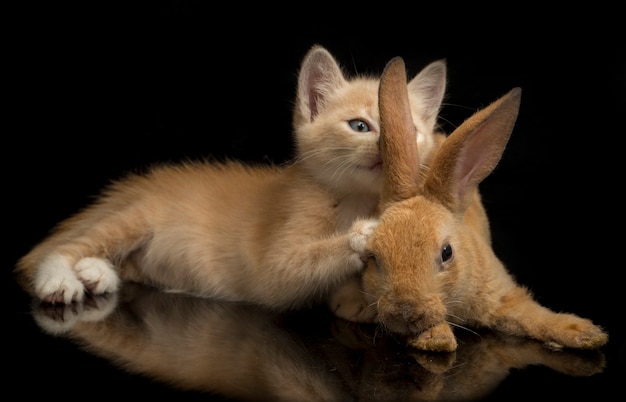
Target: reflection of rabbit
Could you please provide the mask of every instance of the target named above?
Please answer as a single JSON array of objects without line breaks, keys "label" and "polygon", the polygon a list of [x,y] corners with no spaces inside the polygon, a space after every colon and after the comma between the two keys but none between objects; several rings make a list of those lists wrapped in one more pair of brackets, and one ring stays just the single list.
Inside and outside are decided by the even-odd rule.
[{"label": "reflection of rabbit", "polygon": [[363,277],[364,290],[377,310],[379,320],[389,331],[412,336],[410,344],[420,349],[436,351],[453,351],[458,346],[450,326],[484,326],[511,334],[538,339],[553,347],[596,348],[607,343],[608,335],[590,321],[572,314],[556,313],[537,303],[527,289],[517,284],[494,253],[489,240],[489,226],[486,214],[480,200],[478,185],[492,170],[500,159],[516,120],[522,91],[516,88],[467,120],[443,142],[428,171],[420,176],[419,157],[414,139],[414,128],[408,105],[404,64],[401,58],[396,58],[387,65],[382,77],[379,92],[381,131],[381,153],[384,163],[385,185],[380,205],[382,213],[379,224],[369,239],[369,247],[374,256],[370,261]]},{"label": "reflection of rabbit", "polygon": [[[476,333],[463,332],[459,337],[460,346],[455,352],[443,353],[416,351],[403,359],[389,359],[387,354],[381,354],[381,347],[369,350],[364,362],[362,377],[368,381],[362,381],[357,401],[478,401],[493,393],[510,375],[512,371],[526,369],[531,370],[530,366],[543,366],[566,375],[581,377],[593,376],[603,371],[606,363],[604,354],[599,350],[583,351],[574,349],[554,351],[533,340],[511,336],[488,330],[480,330]],[[404,356],[407,352],[398,345],[398,356]],[[495,400],[513,400],[514,398],[500,397]],[[419,364],[411,364],[409,357],[416,360]],[[406,381],[410,377],[415,381]]]},{"label": "reflection of rabbit", "polygon": [[[90,352],[132,372],[169,384],[179,389],[206,392],[223,396],[229,400],[262,401],[424,401],[477,400],[476,395],[488,395],[508,376],[511,368],[523,368],[529,365],[542,365],[570,376],[589,376],[602,371],[605,359],[600,350],[586,351],[573,350],[557,352],[544,348],[537,342],[485,330],[478,333],[461,333],[458,351],[447,353],[433,353],[407,349],[392,336],[380,336],[375,325],[353,325],[320,309],[289,314],[273,313],[251,304],[233,303],[161,292],[151,288],[125,283],[115,299],[99,296],[83,301],[91,306],[77,304],[70,317],[52,312],[69,313],[60,305],[35,305],[34,315],[45,318],[36,321],[48,332],[59,335],[54,323],[64,326],[63,336],[73,339]],[[103,308],[98,321],[94,313]],[[83,366],[74,366],[75,370],[85,370]],[[71,325],[64,324],[69,317]]]}]

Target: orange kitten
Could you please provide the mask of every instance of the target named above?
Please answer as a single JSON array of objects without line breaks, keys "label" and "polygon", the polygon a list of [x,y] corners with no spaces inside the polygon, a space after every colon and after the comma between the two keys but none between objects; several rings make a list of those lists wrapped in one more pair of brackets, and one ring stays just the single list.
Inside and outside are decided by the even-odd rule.
[{"label": "orange kitten", "polygon": [[[277,309],[285,309],[325,300],[338,286],[363,272],[366,240],[378,221],[371,219],[382,185],[378,139],[378,77],[358,77],[348,81],[333,58],[324,48],[315,45],[304,58],[300,72],[294,117],[294,127],[299,155],[292,164],[281,166],[247,165],[233,161],[222,163],[194,162],[156,167],[142,175],[132,174],[110,185],[93,204],[59,224],[53,232],[19,261],[16,270],[20,282],[33,296],[47,301],[68,303],[82,300],[86,291],[97,294],[117,291],[121,278],[149,284],[169,290],[222,299],[249,301]],[[445,86],[445,63],[438,61],[428,66],[408,84],[417,131],[417,140],[429,145]]]}]

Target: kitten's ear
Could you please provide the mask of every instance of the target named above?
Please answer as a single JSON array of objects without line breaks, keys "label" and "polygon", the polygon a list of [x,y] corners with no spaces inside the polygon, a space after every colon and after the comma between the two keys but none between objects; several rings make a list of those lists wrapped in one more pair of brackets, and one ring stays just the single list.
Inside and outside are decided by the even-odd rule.
[{"label": "kitten's ear", "polygon": [[409,82],[408,87],[411,100],[415,109],[419,110],[420,116],[420,120],[424,122],[430,130],[435,128],[445,93],[447,84],[447,67],[445,59],[441,59],[433,62],[425,67]]},{"label": "kitten's ear", "polygon": [[297,89],[295,117],[297,123],[312,122],[323,107],[326,99],[331,94],[338,88],[344,85],[346,81],[340,66],[334,57],[323,47],[319,45],[315,45],[308,52],[303,59],[299,73]]}]

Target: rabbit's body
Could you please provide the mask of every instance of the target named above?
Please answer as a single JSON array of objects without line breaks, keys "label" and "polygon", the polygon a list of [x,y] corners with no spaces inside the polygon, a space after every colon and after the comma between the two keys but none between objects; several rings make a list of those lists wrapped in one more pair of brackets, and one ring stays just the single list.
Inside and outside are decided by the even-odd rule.
[{"label": "rabbit's body", "polygon": [[363,291],[379,322],[392,332],[409,335],[411,345],[420,349],[436,351],[453,351],[457,345],[451,326],[468,327],[487,327],[510,334],[538,339],[554,347],[597,348],[608,342],[608,335],[590,321],[572,314],[554,312],[536,302],[527,289],[517,284],[492,249],[487,215],[481,202],[478,185],[498,163],[510,136],[518,113],[521,90],[516,88],[467,120],[442,143],[428,171],[423,176],[419,171],[419,155],[411,136],[413,126],[406,99],[404,63],[398,58],[389,63],[382,77],[379,96],[381,119],[381,151],[384,163],[385,179],[379,223],[369,239],[368,247],[374,255],[363,275]]}]

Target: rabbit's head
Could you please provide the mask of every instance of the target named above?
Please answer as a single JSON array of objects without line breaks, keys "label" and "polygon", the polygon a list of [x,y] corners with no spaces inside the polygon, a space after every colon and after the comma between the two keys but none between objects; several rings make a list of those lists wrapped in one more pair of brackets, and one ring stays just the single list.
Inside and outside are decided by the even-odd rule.
[{"label": "rabbit's head", "polygon": [[420,335],[429,330],[427,337],[442,337],[442,344],[432,343],[428,348],[435,350],[454,350],[456,346],[449,324],[466,309],[475,307],[472,303],[475,293],[482,290],[475,285],[482,280],[507,280],[480,273],[481,265],[491,264],[494,256],[489,243],[489,232],[487,218],[480,200],[478,185],[496,166],[507,143],[517,117],[522,89],[516,88],[467,120],[444,140],[429,168],[420,168],[419,154],[415,141],[415,130],[409,108],[404,61],[398,57],[390,61],[382,74],[379,92],[381,131],[380,144],[385,176],[385,185],[380,204],[380,221],[368,243],[372,256],[363,277],[364,290],[377,306],[379,321],[391,332],[410,335]]}]

